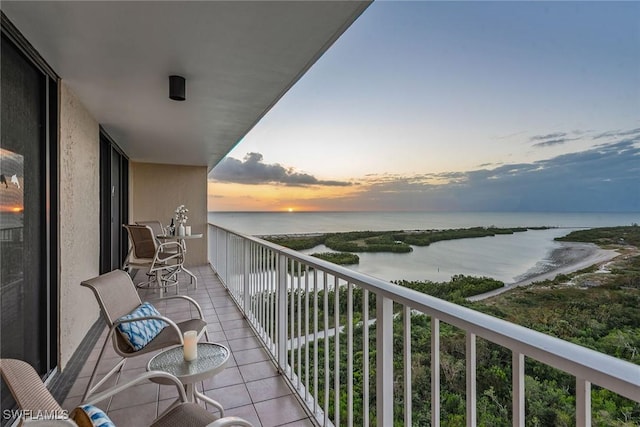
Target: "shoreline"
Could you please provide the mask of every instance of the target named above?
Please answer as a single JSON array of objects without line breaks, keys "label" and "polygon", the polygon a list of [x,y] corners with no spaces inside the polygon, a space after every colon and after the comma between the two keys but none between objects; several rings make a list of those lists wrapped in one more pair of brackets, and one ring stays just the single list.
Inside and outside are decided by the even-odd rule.
[{"label": "shoreline", "polygon": [[[616,250],[604,249],[593,243],[573,242],[558,242],[560,246],[552,250],[550,254],[535,267],[517,278],[515,282],[507,283],[502,287],[488,292],[468,297],[467,301],[480,301],[503,293],[515,288],[529,285],[533,283],[552,279],[561,274],[568,274],[596,265],[601,266],[622,254]],[[327,233],[290,233],[256,236],[260,238],[271,237],[284,237],[289,238],[318,236]],[[430,231],[428,230],[401,230],[406,232],[417,231]],[[539,271],[534,270],[539,266]]]},{"label": "shoreline", "polygon": [[472,296],[466,299],[470,301],[478,301],[495,296],[515,288],[529,285],[533,283],[555,278],[558,274],[567,274],[587,268],[594,265],[599,265],[608,262],[620,255],[619,251],[607,249],[603,249],[593,243],[561,242],[561,247],[553,250],[550,256],[553,267],[546,271],[525,277],[523,279],[510,284],[505,284],[505,286],[485,293]]}]

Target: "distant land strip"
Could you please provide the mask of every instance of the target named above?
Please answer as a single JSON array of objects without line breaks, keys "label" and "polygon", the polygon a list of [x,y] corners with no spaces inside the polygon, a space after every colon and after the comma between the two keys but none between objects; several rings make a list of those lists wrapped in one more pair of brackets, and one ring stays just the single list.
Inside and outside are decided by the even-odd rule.
[{"label": "distant land strip", "polygon": [[388,231],[364,231],[286,235],[274,235],[260,236],[265,240],[295,250],[307,250],[322,244],[333,250],[341,252],[380,252],[403,253],[412,252],[412,246],[427,246],[438,241],[484,237],[499,235],[512,234],[529,230],[540,230],[549,229],[555,227],[515,227],[509,228],[487,227],[472,227],[459,229],[437,230],[410,230]]}]

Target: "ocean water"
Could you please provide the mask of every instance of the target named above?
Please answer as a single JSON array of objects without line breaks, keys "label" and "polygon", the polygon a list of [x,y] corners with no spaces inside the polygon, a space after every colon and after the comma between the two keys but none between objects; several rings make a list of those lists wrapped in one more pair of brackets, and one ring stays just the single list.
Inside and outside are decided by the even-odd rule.
[{"label": "ocean water", "polygon": [[[475,226],[524,227],[548,226],[557,228],[545,230],[531,230],[508,235],[437,242],[425,247],[414,247],[413,252],[405,254],[375,253],[359,253],[360,264],[348,267],[356,271],[387,280],[420,280],[447,281],[456,274],[492,277],[508,284],[551,269],[550,254],[561,245],[553,239],[563,236],[575,229],[640,224],[640,213],[494,213],[486,212],[476,213],[464,212],[441,213],[419,212],[325,212],[299,213],[209,212],[209,221],[217,225],[246,234],[257,235],[296,234],[373,230],[380,231],[466,228]],[[322,245],[302,253],[331,251]]]},{"label": "ocean water", "polygon": [[377,231],[443,229],[464,228],[478,226],[515,227],[527,227],[544,226],[574,228],[588,228],[625,225],[640,223],[640,213],[540,213],[516,212],[303,212],[209,212],[209,221],[226,228],[252,235],[259,235],[336,232],[373,230]]}]

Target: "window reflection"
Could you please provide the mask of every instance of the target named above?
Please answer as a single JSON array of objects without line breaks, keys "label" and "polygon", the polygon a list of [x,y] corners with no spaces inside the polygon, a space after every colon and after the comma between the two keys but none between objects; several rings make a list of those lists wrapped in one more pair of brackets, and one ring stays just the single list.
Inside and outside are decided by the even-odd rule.
[{"label": "window reflection", "polygon": [[[0,147],[0,240],[3,257],[2,258],[2,274],[9,273],[12,267],[5,258],[17,249],[15,245],[23,241],[24,212],[23,171],[24,159],[22,155],[15,153]],[[6,283],[3,277],[2,283]]]},{"label": "window reflection", "polygon": [[23,280],[24,266],[23,261],[24,237],[24,183],[23,178],[24,156],[0,147],[0,254],[1,273],[0,286],[0,292],[2,303],[2,345],[11,347],[3,350],[3,355],[14,353],[23,353],[21,348],[11,348],[22,342],[24,332],[22,304],[15,304],[23,299]]}]

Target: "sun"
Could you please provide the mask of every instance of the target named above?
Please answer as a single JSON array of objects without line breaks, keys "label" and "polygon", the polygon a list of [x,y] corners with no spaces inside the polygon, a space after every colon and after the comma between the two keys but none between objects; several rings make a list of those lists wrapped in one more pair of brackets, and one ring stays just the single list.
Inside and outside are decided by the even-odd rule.
[{"label": "sun", "polygon": [[288,212],[292,212],[295,210],[291,207],[290,207],[288,208],[287,209]]}]

